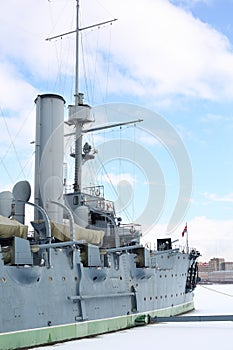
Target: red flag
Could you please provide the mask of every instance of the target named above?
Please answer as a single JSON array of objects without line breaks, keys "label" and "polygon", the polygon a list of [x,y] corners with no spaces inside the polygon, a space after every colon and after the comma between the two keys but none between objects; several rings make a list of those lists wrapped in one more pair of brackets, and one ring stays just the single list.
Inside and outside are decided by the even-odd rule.
[{"label": "red flag", "polygon": [[184,237],[184,235],[187,231],[187,224],[186,224],[182,233],[182,237]]}]

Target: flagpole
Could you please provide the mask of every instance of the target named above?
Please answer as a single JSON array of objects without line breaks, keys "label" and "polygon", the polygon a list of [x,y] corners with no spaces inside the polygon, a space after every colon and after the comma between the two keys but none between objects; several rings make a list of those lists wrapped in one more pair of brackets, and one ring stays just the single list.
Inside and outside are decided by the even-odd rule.
[{"label": "flagpole", "polygon": [[[186,229],[186,249],[186,253],[189,253],[189,249],[188,236],[188,229]],[[186,228],[187,228],[187,222],[186,224]]]},{"label": "flagpole", "polygon": [[182,232],[182,236],[183,238],[186,233],[186,248],[185,246],[186,250],[186,253],[189,253],[189,249],[188,236],[187,221],[186,224]]}]

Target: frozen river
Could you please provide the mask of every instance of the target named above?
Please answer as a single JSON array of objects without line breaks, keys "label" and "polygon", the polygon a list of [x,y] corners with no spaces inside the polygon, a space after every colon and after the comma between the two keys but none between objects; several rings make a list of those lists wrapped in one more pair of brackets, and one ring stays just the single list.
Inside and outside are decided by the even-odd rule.
[{"label": "frozen river", "polygon": [[[227,350],[233,350],[233,322],[192,322],[185,323],[168,323],[152,324],[147,326],[134,328],[114,333],[97,336],[92,338],[84,339],[63,343],[57,344],[53,346],[40,347],[36,350],[77,350],[81,349],[90,350],[111,350],[116,349],[121,350],[125,349],[140,350],[144,349],[161,350],[192,350],[196,349]],[[196,315],[230,314],[233,315],[233,285],[213,285],[203,286],[199,285],[195,291],[195,311],[189,314]]]}]

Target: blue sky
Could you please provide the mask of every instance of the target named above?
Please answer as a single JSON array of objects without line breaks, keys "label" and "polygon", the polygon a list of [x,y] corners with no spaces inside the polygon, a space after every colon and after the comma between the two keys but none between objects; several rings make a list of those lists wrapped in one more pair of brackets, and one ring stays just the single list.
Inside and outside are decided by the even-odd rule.
[{"label": "blue sky", "polygon": [[[179,238],[182,245],[181,231],[187,221],[190,245],[198,247],[203,256],[203,260],[216,256],[232,260],[233,226],[233,137],[233,25],[232,20],[233,0],[170,0],[119,1],[113,0],[81,0],[81,27],[117,17],[118,21],[99,29],[82,32],[82,47],[86,58],[85,65],[81,64],[80,90],[85,93],[87,102],[94,106],[113,103],[121,109],[123,103],[131,104],[130,117],[138,114],[147,121],[135,127],[95,134],[94,144],[101,147],[112,138],[113,148],[117,139],[123,139],[122,147],[119,151],[123,160],[109,161],[106,165],[114,183],[120,182],[127,199],[123,198],[133,220],[141,218],[146,229],[156,221],[156,225],[144,238],[146,242],[160,233],[165,233],[175,207],[182,184],[191,182],[192,191],[187,201],[187,208],[179,218],[172,237]],[[44,38],[75,29],[75,0],[48,1],[44,0],[10,0],[2,4],[0,16],[0,167],[1,177],[0,190],[12,189],[14,183],[25,178],[33,180],[33,149],[35,112],[34,100],[38,93],[54,92],[64,96],[68,104],[73,102],[74,36],[47,42]],[[172,138],[178,137],[187,153],[190,164],[185,160],[182,168],[182,158],[172,149],[172,141],[159,133],[157,114],[170,129]],[[129,140],[136,142],[139,148],[144,150],[150,160],[151,153],[154,164],[143,164],[143,155],[137,158],[122,151]],[[109,113],[106,121],[126,120],[127,115]],[[153,193],[152,180],[157,180],[154,202],[148,199],[149,193]],[[107,185],[107,180],[100,168],[99,175]],[[155,207],[156,218],[152,220],[151,207]],[[137,172],[130,176],[130,171],[134,172],[132,164],[136,165]],[[158,171],[154,176],[155,162],[159,164]],[[117,200],[116,191],[107,191]],[[189,164],[192,170],[192,177],[188,174]],[[187,175],[185,180],[180,181],[182,175]],[[104,154],[106,161],[112,156]],[[163,179],[163,187],[158,184]],[[145,211],[150,214],[142,216]]]}]

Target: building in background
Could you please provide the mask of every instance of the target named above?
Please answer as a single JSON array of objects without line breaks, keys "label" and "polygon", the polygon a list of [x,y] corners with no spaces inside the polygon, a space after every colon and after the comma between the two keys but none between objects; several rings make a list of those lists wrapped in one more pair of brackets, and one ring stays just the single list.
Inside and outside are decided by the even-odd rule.
[{"label": "building in background", "polygon": [[233,283],[233,262],[225,262],[225,258],[213,258],[208,262],[199,262],[198,264],[199,276],[201,278],[201,282],[200,283]]}]

